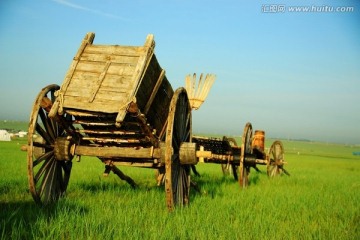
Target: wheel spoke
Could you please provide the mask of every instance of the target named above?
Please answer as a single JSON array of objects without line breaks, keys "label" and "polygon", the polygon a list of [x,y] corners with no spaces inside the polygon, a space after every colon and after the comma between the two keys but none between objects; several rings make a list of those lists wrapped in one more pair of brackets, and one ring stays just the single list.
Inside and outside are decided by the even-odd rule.
[{"label": "wheel spoke", "polygon": [[275,147],[273,147],[272,150],[273,160],[276,161],[277,155],[276,157]]},{"label": "wheel spoke", "polygon": [[51,149],[54,148],[50,145],[42,143],[37,142],[33,142],[33,147],[38,148],[47,149]]},{"label": "wheel spoke", "polygon": [[269,168],[270,169],[269,172],[269,176],[272,177],[274,176],[274,172],[275,166],[274,165],[270,165]]},{"label": "wheel spoke", "polygon": [[276,163],[279,158],[279,152],[278,145],[275,145],[274,150],[274,156]]},{"label": "wheel spoke", "polygon": [[49,152],[48,152],[40,156],[40,157],[33,161],[33,167],[37,166],[38,164],[45,160],[50,158],[53,154],[53,152],[51,151]]},{"label": "wheel spoke", "polygon": [[180,101],[180,105],[179,107],[180,109],[177,123],[179,124],[178,135],[179,133],[178,139],[179,137],[180,142],[182,142],[186,140],[185,137],[187,136],[185,136],[188,132],[186,131],[187,123],[187,118],[189,117],[188,112],[188,107],[186,103],[186,98],[181,98]]},{"label": "wheel spoke", "polygon": [[50,202],[54,199],[56,198],[56,193],[55,189],[56,185],[55,186],[56,180],[56,174],[57,162],[54,162],[52,166],[51,165],[51,170],[49,174],[49,180],[47,185],[48,187],[48,191],[45,196],[46,200],[45,203],[49,203]]},{"label": "wheel spoke", "polygon": [[52,144],[53,142],[51,138],[43,128],[37,123],[36,124],[36,131],[48,144]]},{"label": "wheel spoke", "polygon": [[43,164],[37,172],[35,176],[34,177],[35,183],[37,183],[45,172],[46,172],[49,167],[50,169],[50,166],[53,160],[53,155],[50,156],[46,159],[45,160]]},{"label": "wheel spoke", "polygon": [[47,117],[47,115],[43,109],[40,109],[39,111],[39,115],[42,122],[44,126],[45,130],[49,135],[54,142],[55,136],[53,125],[51,119]]},{"label": "wheel spoke", "polygon": [[44,170],[45,173],[42,179],[42,180],[39,191],[40,198],[45,198],[45,202],[47,202],[47,197],[50,193],[52,181],[52,177],[55,164],[56,163],[53,158],[49,161],[49,167]]},{"label": "wheel spoke", "polygon": [[64,177],[62,169],[63,169],[62,166],[61,162],[57,162],[57,165],[55,171],[56,171],[55,176],[55,191],[56,189],[55,194],[57,198],[64,192]]},{"label": "wheel spoke", "polygon": [[72,166],[72,161],[65,161],[67,162],[63,161],[65,162],[60,162],[62,163],[61,166],[64,174],[63,179],[64,180],[59,183],[62,183],[62,188],[60,189],[64,192],[65,192],[68,184],[70,174]]},{"label": "wheel spoke", "polygon": [[191,114],[189,114],[189,108],[185,106],[187,110],[186,112],[186,116],[183,118],[185,119],[184,122],[184,128],[183,135],[182,137],[183,141],[188,141],[189,138],[190,140],[190,131],[186,131],[186,129],[191,129]]},{"label": "wheel spoke", "polygon": [[[56,128],[57,136],[61,137],[66,136],[67,133],[63,126],[60,124],[56,123]],[[67,114],[64,117],[66,121],[68,121],[66,120],[70,117],[71,119],[71,116]]]}]

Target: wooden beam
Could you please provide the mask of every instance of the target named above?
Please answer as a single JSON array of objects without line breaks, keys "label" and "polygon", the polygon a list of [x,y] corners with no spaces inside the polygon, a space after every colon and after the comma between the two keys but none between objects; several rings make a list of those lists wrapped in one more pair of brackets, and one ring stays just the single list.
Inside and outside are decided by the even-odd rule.
[{"label": "wooden beam", "polygon": [[148,112],[158,91],[165,76],[165,70],[163,69],[160,74],[158,78],[155,86],[152,91],[151,95],[144,109],[144,114],[146,115]]},{"label": "wooden beam", "polygon": [[136,103],[132,102],[129,105],[128,112],[134,115],[135,115],[137,121],[140,125],[140,127],[143,133],[149,138],[149,142],[150,142],[152,146],[157,147],[159,146],[159,140],[154,136],[152,127],[147,123],[147,120],[144,114],[141,113]]},{"label": "wooden beam", "polygon": [[96,84],[95,84],[90,97],[88,101],[89,103],[93,102],[94,99],[101,86],[102,83],[105,78],[107,72],[111,64],[111,61],[107,61],[102,72],[101,73]]},{"label": "wooden beam", "polygon": [[114,160],[113,162],[112,160],[112,164],[118,166],[134,167],[147,168],[159,168],[164,165],[159,162],[158,163],[154,162],[132,162],[118,161]]},{"label": "wooden beam", "polygon": [[[131,103],[132,100],[136,94],[149,64],[152,57],[154,53],[155,43],[153,34],[149,34],[146,39],[144,46],[145,51],[144,52],[139,58],[137,65],[135,69],[132,81],[131,81],[133,85],[129,87],[130,91],[128,97],[127,102]],[[122,122],[124,119],[126,115],[129,105],[125,106],[120,106],[116,119],[116,127],[120,127]]]},{"label": "wooden beam", "polygon": [[63,103],[63,97],[69,85],[76,68],[80,60],[80,57],[86,47],[87,46],[92,44],[95,37],[95,33],[90,32],[88,33],[87,33],[83,40],[79,49],[73,60],[71,65],[67,73],[64,81],[59,91],[59,93],[54,104],[51,109],[50,114],[49,112],[49,117],[52,118],[59,113],[61,116],[63,113],[62,105]]},{"label": "wooden beam", "polygon": [[154,147],[146,148],[141,148],[139,149],[127,147],[99,147],[85,146],[77,145],[79,146],[74,146],[75,149],[73,149],[74,155],[94,156],[104,158],[127,158],[150,159],[160,159],[161,157],[161,149],[159,148],[152,148]]},{"label": "wooden beam", "polygon": [[120,179],[124,180],[128,183],[134,188],[138,187],[137,186],[137,185],[133,179],[123,173],[120,169],[113,165],[110,165],[112,171],[118,176],[119,176]]}]

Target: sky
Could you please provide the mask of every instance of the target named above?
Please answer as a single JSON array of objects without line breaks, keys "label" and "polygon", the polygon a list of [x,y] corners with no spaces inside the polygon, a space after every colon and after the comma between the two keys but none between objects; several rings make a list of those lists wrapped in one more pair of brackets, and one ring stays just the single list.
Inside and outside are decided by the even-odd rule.
[{"label": "sky", "polygon": [[194,73],[214,73],[217,78],[205,102],[198,111],[193,111],[193,133],[207,133],[225,135],[241,135],[247,122],[251,122],[254,129],[264,130],[268,138],[304,139],[339,143],[360,144],[360,2],[355,0],[302,1],[294,0],[166,0],[97,0],[0,0],[0,119],[28,121],[35,98],[42,88],[53,83],[60,85],[82,40],[87,32],[96,32],[94,44],[125,45],[139,46],[144,44],[147,34],[154,34],[156,43],[155,54],[174,90],[185,85],[185,76]]}]

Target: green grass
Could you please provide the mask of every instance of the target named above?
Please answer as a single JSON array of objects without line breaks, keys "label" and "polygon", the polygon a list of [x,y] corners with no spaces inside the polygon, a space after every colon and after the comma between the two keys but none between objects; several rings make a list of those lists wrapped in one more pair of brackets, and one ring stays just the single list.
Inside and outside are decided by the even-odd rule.
[{"label": "green grass", "polygon": [[83,157],[80,163],[75,161],[66,197],[53,206],[42,208],[35,205],[28,190],[26,154],[19,149],[25,142],[24,138],[9,142],[0,142],[0,239],[262,239],[360,239],[359,223],[360,219],[360,157],[353,156],[352,152],[360,149],[343,145],[284,141],[287,163],[286,169],[291,173],[290,177],[284,176],[268,180],[265,166],[259,166],[262,173],[251,172],[250,186],[242,191],[231,176],[223,176],[218,164],[198,164],[197,167],[202,176],[194,179],[201,188],[201,194],[191,189],[191,204],[183,209],[177,209],[172,213],[168,213],[166,208],[164,186],[157,187],[154,178],[154,170],[135,168],[120,168],[140,185],[135,190],[112,174],[105,178],[101,175],[105,167],[97,158]]}]

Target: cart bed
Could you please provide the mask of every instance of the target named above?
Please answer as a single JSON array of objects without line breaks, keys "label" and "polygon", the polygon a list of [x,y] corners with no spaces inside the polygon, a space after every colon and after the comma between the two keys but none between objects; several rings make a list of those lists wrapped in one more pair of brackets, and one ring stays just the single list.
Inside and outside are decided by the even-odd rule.
[{"label": "cart bed", "polygon": [[99,113],[106,113],[111,119],[114,114],[117,116],[112,120],[120,124],[124,121],[128,107],[131,102],[136,102],[141,113],[145,114],[150,124],[159,132],[165,124],[168,112],[168,108],[173,94],[173,90],[165,75],[165,71],[160,66],[154,53],[155,42],[151,34],[148,35],[144,46],[97,45],[93,44],[95,33],[88,33],[85,37],[65,77],[64,81],[58,94],[57,103],[52,111],[61,113],[69,111],[74,116],[82,116],[86,115],[95,116]]}]

